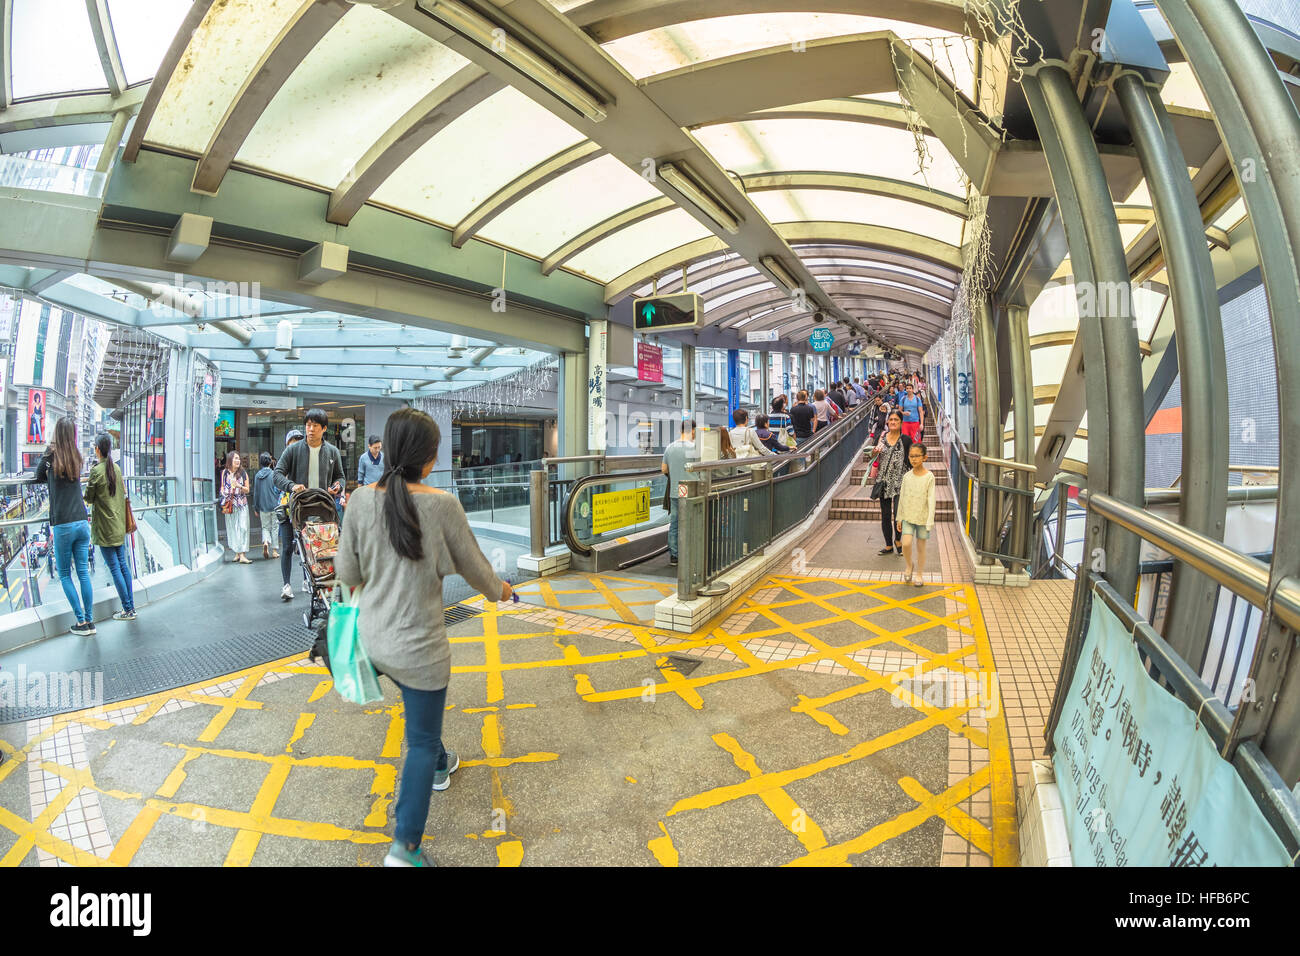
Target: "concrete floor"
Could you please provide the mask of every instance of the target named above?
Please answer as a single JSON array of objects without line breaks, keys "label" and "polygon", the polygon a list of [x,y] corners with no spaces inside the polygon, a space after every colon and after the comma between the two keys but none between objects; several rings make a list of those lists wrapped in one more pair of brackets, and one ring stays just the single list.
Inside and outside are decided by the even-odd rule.
[{"label": "concrete floor", "polygon": [[[950,839],[963,839],[970,864],[1013,860],[1014,821],[992,811],[1011,776],[1003,729],[998,739],[994,707],[930,703],[902,689],[890,672],[925,666],[933,675],[975,673],[987,649],[970,587],[926,588],[777,576],[749,592],[720,625],[695,635],[677,635],[521,605],[495,607],[451,630],[454,667],[443,739],[462,756],[451,790],[434,794],[426,833],[430,852],[441,864],[746,865],[825,863],[936,865],[951,862]],[[0,769],[0,866],[108,861],[136,865],[377,865],[390,844],[392,802],[402,757],[402,710],[390,684],[384,702],[358,708],[339,699],[322,669],[287,660],[90,715],[0,727],[0,747],[12,755]],[[954,740],[987,749],[964,751],[956,767]]]}]

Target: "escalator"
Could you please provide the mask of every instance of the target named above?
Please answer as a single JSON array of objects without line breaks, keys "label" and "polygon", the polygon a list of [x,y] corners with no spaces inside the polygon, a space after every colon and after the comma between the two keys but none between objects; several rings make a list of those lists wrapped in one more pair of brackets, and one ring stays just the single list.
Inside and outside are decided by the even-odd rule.
[{"label": "escalator", "polygon": [[635,567],[640,572],[669,578],[676,573],[667,562],[668,512],[662,507],[667,479],[659,468],[609,474],[598,474],[576,479],[569,488],[560,512],[562,538],[570,552],[570,567],[578,570],[596,572],[620,571]]}]

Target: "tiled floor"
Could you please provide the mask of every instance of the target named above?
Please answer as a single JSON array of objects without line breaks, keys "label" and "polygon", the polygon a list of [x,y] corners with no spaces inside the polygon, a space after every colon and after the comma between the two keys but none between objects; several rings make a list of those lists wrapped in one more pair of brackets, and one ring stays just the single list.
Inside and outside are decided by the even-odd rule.
[{"label": "tiled floor", "polygon": [[1060,665],[1074,585],[1071,580],[1037,580],[1027,588],[979,586],[975,588],[984,617],[1001,687],[1001,696],[1005,705],[1018,786],[1026,782],[1030,761],[1045,755],[1044,728],[1050,709]]}]

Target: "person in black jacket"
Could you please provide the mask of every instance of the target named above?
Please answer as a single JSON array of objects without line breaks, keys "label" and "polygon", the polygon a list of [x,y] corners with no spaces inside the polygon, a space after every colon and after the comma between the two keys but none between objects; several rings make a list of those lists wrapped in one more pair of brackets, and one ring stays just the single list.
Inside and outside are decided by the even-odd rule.
[{"label": "person in black jacket", "polygon": [[[309,487],[326,489],[336,498],[341,494],[345,478],[341,453],[336,446],[323,440],[329,417],[321,408],[313,408],[306,413],[304,425],[305,439],[290,445],[281,457],[275,469],[273,478],[275,486],[282,492],[295,493]],[[288,526],[288,515],[284,514],[280,530],[281,552],[281,566],[283,585],[281,596],[284,601],[292,600],[293,592],[289,582],[292,548],[292,531]]]},{"label": "person in black jacket", "polygon": [[[89,569],[89,556],[91,533],[81,487],[81,473],[84,460],[77,447],[75,424],[64,416],[55,426],[53,438],[37,466],[32,483],[49,483],[49,519],[52,530],[48,545],[50,554],[56,557],[60,582],[77,622],[70,629],[72,633],[88,637],[96,634],[93,618],[93,591]],[[80,587],[80,600],[72,578],[74,563]]]}]

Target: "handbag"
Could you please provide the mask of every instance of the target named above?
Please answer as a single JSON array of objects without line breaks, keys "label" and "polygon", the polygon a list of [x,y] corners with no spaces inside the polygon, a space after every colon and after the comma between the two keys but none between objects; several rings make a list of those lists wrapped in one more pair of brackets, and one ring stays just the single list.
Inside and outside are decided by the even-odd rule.
[{"label": "handbag", "polygon": [[233,502],[228,499],[222,504],[222,514],[229,515],[233,514]]},{"label": "handbag", "polygon": [[134,517],[129,497],[125,499],[125,534],[129,535],[134,534],[137,530],[137,523]]},{"label": "handbag", "polygon": [[359,636],[359,600],[362,587],[353,588],[348,602],[336,602],[330,609],[327,628],[327,641],[329,665],[335,689],[345,699],[356,704],[368,704],[382,699],[377,673]]}]

